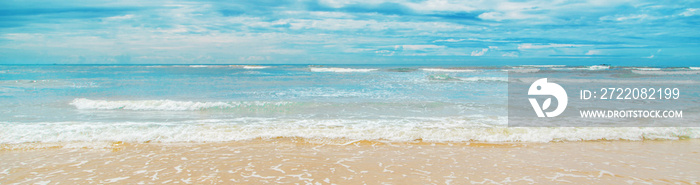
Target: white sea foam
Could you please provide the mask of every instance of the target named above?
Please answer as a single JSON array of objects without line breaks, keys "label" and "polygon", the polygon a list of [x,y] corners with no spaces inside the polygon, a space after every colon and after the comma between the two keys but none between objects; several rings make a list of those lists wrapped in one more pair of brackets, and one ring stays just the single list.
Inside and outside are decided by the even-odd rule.
[{"label": "white sea foam", "polygon": [[342,73],[353,72],[369,72],[378,70],[379,69],[373,68],[342,68],[332,67],[328,68],[320,67],[310,67],[309,70],[313,72],[338,72]]},{"label": "white sea foam", "polygon": [[488,77],[484,76],[466,77],[456,77],[450,76],[446,74],[440,74],[436,75],[432,75],[428,76],[428,79],[432,80],[443,81],[452,81],[473,82],[483,82],[490,81],[503,82],[507,82],[509,78],[505,77]]},{"label": "white sea foam", "polygon": [[190,65],[187,67],[198,68],[203,68],[210,67],[212,66],[206,65]]},{"label": "white sea foam", "polygon": [[516,67],[512,69],[505,69],[501,71],[509,72],[524,73],[534,73],[540,71],[540,69],[534,68],[528,68]]},{"label": "white sea foam", "polygon": [[632,70],[630,71],[637,74],[648,75],[689,75],[700,74],[700,70],[681,70],[673,71],[653,70]]},{"label": "white sea foam", "polygon": [[[186,67],[195,68],[216,68],[227,67],[224,65],[190,65]],[[184,67],[182,66],[176,66],[179,67]]]},{"label": "white sea foam", "polygon": [[243,66],[244,69],[262,69],[269,68],[269,66]]},{"label": "white sea foam", "polygon": [[230,65],[228,66],[236,68],[251,69],[261,69],[270,68],[271,66],[252,65]]},{"label": "white sea foam", "polygon": [[393,141],[397,142],[421,140],[429,142],[542,142],[565,141],[616,140],[641,140],[650,139],[673,140],[688,138],[700,138],[700,128],[658,127],[531,127],[508,127],[502,124],[494,124],[494,122],[504,122],[505,117],[495,118],[481,118],[477,119],[460,117],[436,118],[374,119],[286,119],[245,117],[225,120],[199,120],[176,122],[71,122],[25,123],[0,122],[0,144],[15,144],[37,142],[45,143],[66,142],[113,142],[117,141],[132,142],[215,142],[238,141],[265,138],[291,137],[315,139],[335,139]]},{"label": "white sea foam", "polygon": [[633,69],[644,71],[658,71],[662,69],[658,68],[651,68],[645,67],[641,67],[639,68],[635,68]]},{"label": "white sea foam", "polygon": [[520,66],[527,67],[531,67],[546,68],[562,67],[567,66],[565,65],[522,65]]},{"label": "white sea foam", "polygon": [[490,81],[507,82],[508,80],[508,78],[506,77],[465,77],[467,78],[455,77],[458,79],[462,81],[476,82],[477,81]]},{"label": "white sea foam", "polygon": [[437,72],[474,72],[477,70],[469,69],[461,69],[443,68],[422,68],[420,69],[424,71]]},{"label": "white sea foam", "polygon": [[162,100],[130,100],[118,101],[98,100],[94,100],[82,98],[76,98],[69,104],[74,106],[78,109],[86,109],[109,110],[117,109],[132,110],[152,110],[175,111],[184,111],[199,110],[211,108],[230,108],[239,107],[262,106],[270,105],[277,106],[289,104],[291,102],[261,102],[257,101],[249,102],[204,102],[184,101]]},{"label": "white sea foam", "polygon": [[[634,80],[602,79],[573,79],[559,78],[554,81],[556,82],[569,83],[576,84],[574,83],[582,84],[580,83],[589,84],[698,84],[697,80],[674,80],[670,81],[666,80],[644,80],[646,79],[638,80]],[[537,80],[541,78],[518,78],[522,81],[511,81],[514,83],[519,83],[532,82]]]},{"label": "white sea foam", "polygon": [[590,66],[586,69],[591,70],[605,70],[610,69],[610,66],[606,65],[592,65],[594,66]]},{"label": "white sea foam", "polygon": [[594,66],[589,66],[571,67],[556,67],[550,68],[548,69],[555,70],[605,70],[610,69],[610,66],[606,65],[592,65]]}]

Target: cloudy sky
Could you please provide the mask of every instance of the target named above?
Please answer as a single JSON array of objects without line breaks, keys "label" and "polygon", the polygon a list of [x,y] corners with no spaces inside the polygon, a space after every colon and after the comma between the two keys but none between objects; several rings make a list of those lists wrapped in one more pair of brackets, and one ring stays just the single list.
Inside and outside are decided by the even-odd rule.
[{"label": "cloudy sky", "polygon": [[361,64],[384,63],[455,63],[460,64],[509,63],[554,63],[573,64],[602,63],[644,65],[700,65],[700,1],[576,0],[509,1],[497,0],[463,1],[429,0],[425,1],[359,0],[344,1],[334,0],[180,1],[176,0],[130,1],[69,0],[61,1],[1,0],[0,5],[0,64],[27,63],[83,63],[150,64],[173,63],[206,64],[250,63],[342,63]]}]

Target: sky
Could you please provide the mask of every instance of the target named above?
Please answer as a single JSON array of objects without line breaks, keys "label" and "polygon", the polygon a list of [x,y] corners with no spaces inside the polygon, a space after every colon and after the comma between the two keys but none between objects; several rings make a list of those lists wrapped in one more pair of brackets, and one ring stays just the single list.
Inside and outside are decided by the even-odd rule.
[{"label": "sky", "polygon": [[570,65],[606,63],[623,65],[700,66],[700,1],[586,0],[553,0],[517,1],[497,0],[460,1],[438,0],[415,1],[375,0],[278,0],[232,1],[198,0],[189,1],[169,0],[133,1],[67,0],[63,1],[3,0],[0,4],[0,64],[402,64],[406,63],[503,64],[566,64]]}]

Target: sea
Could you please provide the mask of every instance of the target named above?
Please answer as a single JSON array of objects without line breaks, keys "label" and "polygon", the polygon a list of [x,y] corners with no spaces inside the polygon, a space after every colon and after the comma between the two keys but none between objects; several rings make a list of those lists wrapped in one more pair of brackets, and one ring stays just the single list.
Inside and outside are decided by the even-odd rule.
[{"label": "sea", "polygon": [[398,65],[0,65],[0,144],[7,146],[30,143],[119,142],[139,143],[152,142],[229,142],[281,138],[300,138],[324,141],[431,142],[546,142],[612,140],[671,140],[700,138],[700,127],[508,127],[508,72],[562,74],[608,72],[610,78],[642,78],[662,79],[669,75],[700,80],[700,68],[686,67],[668,68],[597,66],[536,65],[528,66],[462,66]]}]

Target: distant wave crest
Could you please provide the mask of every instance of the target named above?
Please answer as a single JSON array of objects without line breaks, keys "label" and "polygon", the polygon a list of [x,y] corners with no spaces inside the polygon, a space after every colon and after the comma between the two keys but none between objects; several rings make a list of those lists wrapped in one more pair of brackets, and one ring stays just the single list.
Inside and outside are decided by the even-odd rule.
[{"label": "distant wave crest", "polygon": [[270,66],[254,65],[228,65],[231,67],[235,68],[252,69],[264,69],[272,67]]},{"label": "distant wave crest", "polygon": [[423,71],[436,72],[475,72],[476,70],[471,69],[453,68],[422,68]]},{"label": "distant wave crest", "polygon": [[379,69],[371,68],[346,68],[328,67],[329,68],[323,67],[310,67],[309,70],[313,72],[339,72],[343,73],[352,72],[369,72],[378,70]]}]

